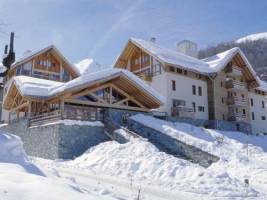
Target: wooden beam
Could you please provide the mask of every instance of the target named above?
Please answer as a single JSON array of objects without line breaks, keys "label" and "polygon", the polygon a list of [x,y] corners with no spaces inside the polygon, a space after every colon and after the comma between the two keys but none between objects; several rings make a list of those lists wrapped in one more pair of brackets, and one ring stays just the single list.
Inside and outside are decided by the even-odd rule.
[{"label": "wooden beam", "polygon": [[14,108],[9,110],[9,112],[12,112],[22,108],[28,106],[28,102],[26,102]]},{"label": "wooden beam", "polygon": [[129,106],[125,106],[112,104],[105,104],[94,102],[79,100],[69,99],[65,99],[65,102],[77,104],[83,105],[87,105],[99,107],[106,107],[122,109],[131,110],[147,112],[149,111],[149,109],[136,107]]}]

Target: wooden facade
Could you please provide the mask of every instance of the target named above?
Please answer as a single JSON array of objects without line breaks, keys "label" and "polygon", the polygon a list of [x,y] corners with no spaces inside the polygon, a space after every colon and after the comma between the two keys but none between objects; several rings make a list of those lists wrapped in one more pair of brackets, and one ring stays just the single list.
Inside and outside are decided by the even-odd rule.
[{"label": "wooden facade", "polygon": [[43,79],[52,80],[63,82],[66,82],[78,76],[77,72],[75,71],[73,67],[64,57],[53,45],[35,53],[29,53],[30,55],[25,58],[20,60],[13,65],[7,75],[6,82],[14,76],[21,75],[29,76]]}]

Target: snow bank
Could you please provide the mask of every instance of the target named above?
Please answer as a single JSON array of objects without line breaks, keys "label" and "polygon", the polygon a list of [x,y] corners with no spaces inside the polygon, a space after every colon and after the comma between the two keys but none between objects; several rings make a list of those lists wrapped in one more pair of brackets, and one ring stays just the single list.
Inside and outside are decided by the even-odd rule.
[{"label": "snow bank", "polygon": [[0,133],[0,199],[11,200],[33,200],[40,199],[38,200],[55,199],[62,199],[62,197],[67,200],[73,200],[77,199],[86,200],[105,199],[109,200],[118,199],[111,196],[114,194],[103,194],[95,189],[84,191],[78,186],[76,185],[75,181],[63,180],[58,177],[52,177],[44,176],[42,172],[34,165],[30,162],[28,158],[23,149],[21,140],[16,136],[4,133]]},{"label": "snow bank", "polygon": [[34,165],[30,162],[23,148],[21,140],[16,136],[0,132],[0,163],[12,163],[17,164],[24,168],[24,170],[30,173],[41,175],[43,175],[41,171]]},{"label": "snow bank", "polygon": [[[139,183],[140,181],[144,184],[151,185],[156,184],[170,190],[178,191],[179,190],[203,194],[210,194],[214,196],[243,196],[244,186],[240,181],[232,177],[226,172],[215,171],[203,168],[198,165],[182,159],[177,158],[160,151],[150,143],[142,139],[136,139],[132,138],[127,144],[121,144],[114,142],[106,142],[90,149],[84,154],[73,161],[57,163],[66,167],[76,168],[78,170],[93,170],[97,174],[105,174],[117,177],[122,177],[131,180],[135,183]],[[252,189],[248,189],[249,196],[257,196],[257,192]]]}]

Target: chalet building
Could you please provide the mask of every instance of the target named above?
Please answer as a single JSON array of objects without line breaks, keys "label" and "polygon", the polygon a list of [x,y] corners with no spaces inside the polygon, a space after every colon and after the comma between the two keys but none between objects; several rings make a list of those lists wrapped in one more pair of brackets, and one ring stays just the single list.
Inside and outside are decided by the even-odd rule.
[{"label": "chalet building", "polygon": [[111,108],[130,111],[148,112],[149,110],[157,108],[162,105],[164,101],[161,95],[129,71],[120,69],[109,69],[83,75],[80,75],[77,69],[52,45],[39,51],[27,54],[12,65],[4,81],[3,107],[2,118],[5,121],[18,120],[23,117],[27,117],[29,121],[29,127],[42,121],[54,119],[95,120],[103,121],[103,115],[105,108]]},{"label": "chalet building", "polygon": [[234,48],[202,60],[196,58],[196,45],[189,41],[184,41],[177,44],[177,51],[166,49],[156,44],[155,40],[151,41],[147,41],[140,39],[131,38],[127,43],[115,62],[114,67],[129,70],[145,81],[162,95],[166,98],[164,105],[159,110],[166,112],[173,117],[179,119],[191,119],[192,122],[201,121],[208,126],[221,129],[231,129],[247,131],[251,131],[255,133],[267,133],[266,116],[267,118],[266,101],[267,84],[259,79],[248,60],[239,48]]}]

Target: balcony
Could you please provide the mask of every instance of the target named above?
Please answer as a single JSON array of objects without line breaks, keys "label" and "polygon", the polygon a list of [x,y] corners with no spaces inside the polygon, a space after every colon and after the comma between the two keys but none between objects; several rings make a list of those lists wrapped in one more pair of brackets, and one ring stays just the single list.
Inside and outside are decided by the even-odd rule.
[{"label": "balcony", "polygon": [[230,67],[226,69],[226,74],[229,76],[233,76],[231,77],[238,76],[242,76],[242,69],[236,66],[231,66],[233,67]]},{"label": "balcony", "polygon": [[225,85],[226,89],[231,90],[237,90],[235,91],[242,90],[246,90],[246,86],[245,82],[241,82],[236,80],[230,79],[228,80],[226,80]]},{"label": "balcony", "polygon": [[232,113],[228,115],[228,121],[246,121],[246,115],[242,114],[234,113]]},{"label": "balcony", "polygon": [[226,97],[226,99],[227,105],[231,106],[235,106],[246,107],[247,105],[247,99],[243,98],[240,98],[232,96],[230,96]]},{"label": "balcony", "polygon": [[195,114],[194,110],[192,109],[194,108],[191,108],[183,106],[175,106],[177,107],[172,107],[171,110],[171,115],[175,117],[179,117],[194,118]]},{"label": "balcony", "polygon": [[152,81],[152,76],[146,73],[140,73],[136,75],[140,76],[138,77],[145,81],[150,82]]}]

